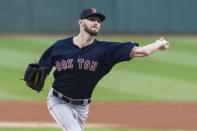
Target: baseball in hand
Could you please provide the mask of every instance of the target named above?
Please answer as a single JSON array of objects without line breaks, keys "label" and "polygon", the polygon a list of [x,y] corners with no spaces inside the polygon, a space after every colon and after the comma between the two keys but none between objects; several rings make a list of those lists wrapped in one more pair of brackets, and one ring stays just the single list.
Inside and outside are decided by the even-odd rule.
[{"label": "baseball in hand", "polygon": [[169,42],[162,37],[160,39],[155,42],[160,45],[158,49],[160,50],[164,50],[168,48],[169,48]]}]

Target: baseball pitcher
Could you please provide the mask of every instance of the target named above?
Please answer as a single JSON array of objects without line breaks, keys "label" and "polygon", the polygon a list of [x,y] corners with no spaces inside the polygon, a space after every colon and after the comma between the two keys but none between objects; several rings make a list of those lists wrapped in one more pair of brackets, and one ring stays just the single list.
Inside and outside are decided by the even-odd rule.
[{"label": "baseball pitcher", "polygon": [[54,119],[62,129],[64,131],[83,131],[88,114],[89,109],[89,105],[92,100],[92,93],[95,87],[99,81],[104,76],[111,70],[113,66],[120,62],[127,61],[133,58],[138,57],[143,57],[151,55],[154,52],[158,50],[164,50],[169,47],[169,43],[163,37],[145,46],[140,47],[138,43],[132,42],[114,42],[100,41],[94,38],[99,32],[101,25],[101,23],[105,20],[105,16],[97,11],[95,8],[89,8],[83,10],[80,15],[78,20],[80,30],[78,35],[59,40],[46,50],[40,58],[39,62],[34,64],[29,64],[29,65],[25,73],[24,79],[29,87],[39,92],[43,88],[45,79],[50,72],[53,67],[57,68],[53,71],[54,81],[48,96],[47,101],[48,108],[50,113]]}]

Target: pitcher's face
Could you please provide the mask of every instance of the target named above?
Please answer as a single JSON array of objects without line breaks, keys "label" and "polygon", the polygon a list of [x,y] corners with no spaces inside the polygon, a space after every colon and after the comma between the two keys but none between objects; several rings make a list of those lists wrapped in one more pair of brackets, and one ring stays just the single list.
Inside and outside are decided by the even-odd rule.
[{"label": "pitcher's face", "polygon": [[89,17],[86,19],[81,20],[81,27],[89,34],[93,36],[97,35],[99,33],[101,24],[101,20],[97,17],[96,16],[92,16],[90,17]]}]

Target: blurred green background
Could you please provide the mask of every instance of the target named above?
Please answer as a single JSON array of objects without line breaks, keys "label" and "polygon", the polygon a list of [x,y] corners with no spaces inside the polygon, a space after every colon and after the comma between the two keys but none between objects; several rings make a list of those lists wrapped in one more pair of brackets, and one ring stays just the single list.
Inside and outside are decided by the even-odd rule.
[{"label": "blurred green background", "polygon": [[[193,36],[175,36],[165,35],[167,40],[170,42],[170,48],[165,51],[159,51],[148,57],[144,58],[135,58],[128,62],[124,62],[117,65],[112,69],[112,71],[99,82],[93,94],[94,101],[146,101],[177,102],[186,102],[197,101],[197,83],[196,79],[197,69],[197,60],[196,62],[197,54],[196,50],[197,48],[197,38]],[[57,40],[68,36],[70,35],[19,35],[15,36],[11,35],[9,36],[4,36],[0,38],[0,53],[1,57],[0,62],[0,71],[1,73],[0,78],[1,82],[0,89],[0,100],[2,101],[6,100],[17,101],[41,101],[45,100],[53,80],[52,71],[46,81],[44,90],[39,93],[34,92],[25,85],[24,81],[20,80],[22,78],[28,63],[33,62],[38,60],[43,51]],[[108,35],[102,35],[96,39],[99,39],[113,41],[129,41],[133,40],[138,42],[142,45],[153,42],[153,41],[161,36],[158,35],[143,36],[137,35],[122,35],[118,36]],[[86,131],[194,131],[196,130],[162,129],[130,129],[96,128],[87,128]],[[60,131],[60,129],[54,128],[0,128],[1,131]]]},{"label": "blurred green background", "polygon": [[[128,100],[137,101],[197,101],[197,83],[196,79],[197,69],[197,60],[196,62],[197,54],[197,38],[190,36],[166,36],[166,39],[170,42],[170,46],[169,50],[163,51],[159,51],[148,57],[144,58],[135,58],[128,62],[124,62],[117,65],[112,69],[112,71],[99,82],[93,96],[94,100],[105,101],[112,101],[116,100],[123,101],[130,101]],[[0,53],[1,57],[0,62],[1,82],[0,91],[0,100],[45,100],[53,79],[52,71],[46,82],[44,90],[38,94],[25,86],[24,81],[20,80],[23,76],[25,70],[28,64],[32,62],[37,61],[42,54],[44,50],[54,43],[57,39],[61,39],[70,35],[58,35],[48,36],[28,35],[22,36],[13,36],[1,37],[0,42]],[[128,41],[135,40],[143,45],[154,41],[161,36],[144,36],[124,35],[120,36],[102,35],[96,39],[111,41]]]}]

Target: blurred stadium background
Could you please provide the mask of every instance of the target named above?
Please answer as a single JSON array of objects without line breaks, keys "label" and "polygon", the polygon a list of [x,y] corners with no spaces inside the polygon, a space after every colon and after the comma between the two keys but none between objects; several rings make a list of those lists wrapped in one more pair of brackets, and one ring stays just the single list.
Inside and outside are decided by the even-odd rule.
[{"label": "blurred stadium background", "polygon": [[[79,14],[83,8],[94,7],[106,15],[106,20],[102,24],[101,34],[97,38],[101,40],[114,41],[136,41],[143,45],[152,42],[163,35],[171,44],[170,49],[165,52],[154,54],[148,58],[140,59],[135,59],[128,63],[121,63],[116,66],[109,75],[104,78],[98,85],[93,96],[96,101],[153,101],[176,102],[197,102],[197,83],[196,79],[197,69],[197,36],[197,15],[196,0],[93,0],[89,1],[81,0],[0,0],[0,53],[1,57],[0,62],[0,101],[41,101],[45,100],[52,80],[52,73],[46,82],[44,91],[38,94],[25,87],[25,83],[19,79],[23,77],[24,71],[28,63],[38,60],[43,51],[57,40],[78,33],[78,22]],[[4,131],[17,129],[8,129],[0,128]],[[113,129],[103,129],[103,131],[110,131]],[[23,129],[27,131],[32,129]],[[42,131],[45,129],[37,129]],[[93,131],[95,129],[87,129]]]},{"label": "blurred stadium background", "polygon": [[122,1],[118,0],[93,0],[91,1],[77,0],[15,0],[0,0],[0,32],[12,32],[27,33],[25,32],[33,33],[31,32],[37,33],[41,32],[54,33],[74,32],[78,31],[78,27],[77,22],[80,11],[85,8],[90,7],[95,7],[106,15],[107,19],[104,23],[103,26],[102,32],[113,33],[197,33],[196,22],[197,24],[197,15],[195,15],[197,2],[196,0],[147,0],[126,0]]}]

